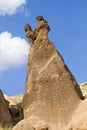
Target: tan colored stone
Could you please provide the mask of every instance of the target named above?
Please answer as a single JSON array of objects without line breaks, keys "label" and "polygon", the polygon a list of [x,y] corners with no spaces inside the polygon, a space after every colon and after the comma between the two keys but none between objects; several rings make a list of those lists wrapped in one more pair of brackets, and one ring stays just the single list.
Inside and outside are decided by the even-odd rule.
[{"label": "tan colored stone", "polygon": [[1,90],[0,91],[0,124],[5,127],[9,127],[12,126],[12,120],[11,116],[9,112],[8,106],[6,100],[5,101],[4,96]]},{"label": "tan colored stone", "polygon": [[85,83],[80,83],[80,87],[82,92],[85,97],[87,97],[87,82],[83,82]]},{"label": "tan colored stone", "polygon": [[25,119],[18,123],[13,129],[14,130],[51,130],[47,124],[47,123],[42,120],[40,120],[36,117],[31,117],[26,119]]},{"label": "tan colored stone", "polygon": [[21,93],[20,95],[8,96],[4,94],[4,98],[9,102],[9,111],[12,118],[13,125],[17,124],[18,122],[24,118],[23,115],[22,104],[23,96]]},{"label": "tan colored stone", "polygon": [[64,128],[69,122],[70,121],[74,111],[76,110],[80,103],[83,98],[82,94],[80,90],[79,86],[76,81],[74,77],[69,70],[60,54],[56,49],[53,44],[48,38],[48,31],[49,31],[46,26],[40,27],[40,25],[37,25],[36,28],[38,31],[36,38],[35,44],[29,48],[32,50],[32,54],[30,50],[30,53],[28,61],[28,70],[26,84],[26,91],[24,97],[24,112],[25,118],[29,118],[28,117],[33,115],[40,118],[40,119],[50,123],[54,125],[56,130],[59,130]]},{"label": "tan colored stone", "polygon": [[[35,40],[30,40],[30,36],[29,39],[31,43],[30,46],[30,52],[28,60],[28,66],[26,82],[26,88],[23,100],[24,117],[25,119],[16,125],[13,130],[42,130],[67,130],[86,129],[86,127],[83,127],[83,123],[84,124],[87,119],[87,114],[82,116],[82,113],[87,110],[87,108],[82,108],[87,104],[86,100],[82,101],[84,98],[81,91],[79,86],[76,81],[74,77],[68,68],[63,59],[61,55],[56,49],[54,45],[49,39],[48,37],[49,27],[48,23],[45,21],[43,17],[38,17],[40,18],[36,20],[39,20],[37,25],[34,31],[34,34],[36,38]],[[48,125],[47,126],[46,128],[42,128],[43,125],[40,125],[40,128],[38,122],[43,122]],[[80,124],[82,125],[77,125]]]},{"label": "tan colored stone", "polygon": [[16,106],[22,102],[23,98],[23,94],[11,96],[8,96],[4,94],[4,98],[9,102],[9,106],[12,106],[10,105],[15,106]]}]

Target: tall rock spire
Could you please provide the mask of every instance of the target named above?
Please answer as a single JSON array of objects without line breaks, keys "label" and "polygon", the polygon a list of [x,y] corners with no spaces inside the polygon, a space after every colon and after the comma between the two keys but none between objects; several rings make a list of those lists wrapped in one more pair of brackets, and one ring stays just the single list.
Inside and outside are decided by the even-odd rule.
[{"label": "tall rock spire", "polygon": [[[83,97],[78,84],[77,83],[74,77],[64,62],[63,58],[60,54],[56,49],[53,43],[49,40],[48,35],[49,30],[50,32],[50,28],[47,21],[41,16],[36,17],[37,21],[38,22],[34,31],[31,29],[27,36],[30,42],[30,52],[28,62],[28,66],[26,84],[26,88],[23,102],[24,108],[24,117],[28,119],[29,117],[30,119],[29,120],[33,118],[34,122],[38,117],[38,120],[43,121],[47,124],[48,124],[47,128],[42,129],[40,128],[38,129],[38,125],[34,126],[35,125],[34,123],[32,127],[36,129],[34,130],[65,130],[69,123],[72,117],[73,113],[77,108],[84,97]],[[38,124],[36,120],[35,124]],[[33,35],[31,37],[30,33],[31,34]]]}]

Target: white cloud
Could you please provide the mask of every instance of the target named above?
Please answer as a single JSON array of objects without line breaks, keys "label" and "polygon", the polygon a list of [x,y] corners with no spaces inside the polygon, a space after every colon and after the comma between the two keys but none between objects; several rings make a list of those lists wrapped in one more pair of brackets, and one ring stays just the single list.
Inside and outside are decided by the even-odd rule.
[{"label": "white cloud", "polygon": [[15,14],[16,12],[21,11],[22,7],[26,4],[26,0],[0,0],[0,15],[4,15],[8,14],[9,15]]},{"label": "white cloud", "polygon": [[8,32],[4,32],[0,34],[0,72],[1,72],[8,69],[12,67],[19,67],[26,63],[29,50],[29,46],[25,40],[19,37],[12,37],[12,34]]}]

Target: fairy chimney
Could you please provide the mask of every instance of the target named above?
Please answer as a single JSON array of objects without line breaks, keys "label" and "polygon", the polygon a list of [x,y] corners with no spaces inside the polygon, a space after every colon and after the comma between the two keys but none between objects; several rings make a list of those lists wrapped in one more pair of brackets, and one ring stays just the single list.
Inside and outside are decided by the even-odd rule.
[{"label": "fairy chimney", "polygon": [[[49,40],[48,35],[49,30],[50,32],[50,28],[47,21],[41,16],[36,17],[37,21],[38,22],[34,31],[32,31],[33,36],[29,35],[28,34],[28,39],[30,42],[30,52],[28,60],[28,65],[26,83],[26,88],[23,101],[24,116],[26,124],[28,120],[30,120],[32,116],[34,121],[37,117],[40,121],[42,121],[46,122],[47,126],[46,130],[64,130],[69,123],[72,117],[74,111],[76,110],[80,103],[84,98],[76,81],[74,77],[68,68],[59,52],[56,49],[53,43]],[[36,130],[43,130],[34,126],[35,122],[32,127]]]}]

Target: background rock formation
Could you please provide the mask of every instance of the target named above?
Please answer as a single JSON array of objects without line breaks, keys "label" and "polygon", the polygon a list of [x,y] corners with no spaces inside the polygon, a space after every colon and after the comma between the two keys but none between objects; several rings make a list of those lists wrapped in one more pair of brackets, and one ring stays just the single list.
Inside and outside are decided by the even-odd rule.
[{"label": "background rock formation", "polygon": [[83,82],[85,83],[80,83],[80,87],[82,92],[85,97],[87,97],[87,82]]},{"label": "background rock formation", "polygon": [[[29,24],[28,23],[25,27],[26,35],[29,41],[30,45],[30,52],[28,62],[28,66],[26,84],[26,88],[23,100],[24,118],[24,120],[23,120],[16,125],[13,129],[14,130],[22,129],[23,130],[74,130],[81,129],[81,125],[78,126],[78,124],[81,124],[81,120],[82,120],[86,123],[86,118],[84,119],[81,115],[83,114],[80,114],[82,108],[85,104],[85,101],[82,101],[84,98],[80,89],[80,88],[71,72],[70,72],[63,59],[59,52],[58,52],[53,44],[48,38],[48,33],[50,29],[50,28],[46,20],[41,16],[40,16],[36,18],[38,23],[34,31],[33,32]],[[82,112],[86,111],[87,109],[87,108],[83,108]]]},{"label": "background rock formation", "polygon": [[4,96],[1,90],[0,91],[0,124],[5,127],[12,127],[12,119],[10,113],[9,114],[8,104],[4,98]]},{"label": "background rock formation", "polygon": [[6,128],[10,127],[10,128],[17,124],[18,122],[24,118],[22,107],[21,103],[22,104],[23,95],[9,96],[3,94],[1,90],[0,91],[0,129],[1,127],[5,128],[6,126]]},{"label": "background rock formation", "polygon": [[16,125],[19,121],[23,119],[24,117],[22,106],[23,95],[22,94],[20,95],[10,96],[4,95],[5,99],[7,100],[9,104],[8,108],[11,116],[12,117],[12,121],[13,125]]}]

